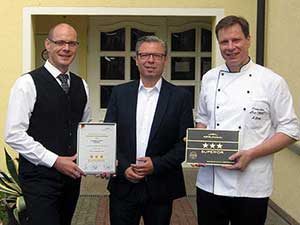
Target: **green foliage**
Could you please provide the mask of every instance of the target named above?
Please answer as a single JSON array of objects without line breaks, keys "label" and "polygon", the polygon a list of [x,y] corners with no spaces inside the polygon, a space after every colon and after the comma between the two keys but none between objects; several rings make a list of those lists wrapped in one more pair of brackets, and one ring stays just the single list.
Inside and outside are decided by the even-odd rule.
[{"label": "green foliage", "polygon": [[5,158],[7,170],[9,172],[6,172],[0,171],[0,191],[2,195],[0,199],[1,205],[2,205],[14,210],[13,211],[16,219],[19,223],[19,213],[23,211],[26,207],[20,186],[18,176],[18,159],[13,159],[8,153],[7,149],[5,148],[4,147],[5,154]]},{"label": "green foliage", "polygon": [[[4,205],[0,204],[0,220],[1,222],[2,220],[3,224],[7,224],[8,220],[7,216],[8,217],[6,212],[5,207]],[[0,199],[4,198],[5,197],[5,193],[0,192]]]}]

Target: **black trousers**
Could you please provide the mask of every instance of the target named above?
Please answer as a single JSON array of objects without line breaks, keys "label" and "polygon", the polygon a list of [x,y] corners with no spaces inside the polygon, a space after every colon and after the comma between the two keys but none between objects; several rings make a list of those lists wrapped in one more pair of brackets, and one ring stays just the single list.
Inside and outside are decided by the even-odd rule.
[{"label": "black trousers", "polygon": [[228,225],[230,220],[231,225],[264,225],[266,218],[267,214],[268,202],[269,198],[257,198],[235,197],[218,196],[208,192],[202,190],[197,187],[197,203],[198,225]]},{"label": "black trousers", "polygon": [[144,182],[135,184],[130,193],[125,197],[121,199],[114,194],[110,194],[110,219],[111,225],[139,225],[141,217],[143,217],[144,223],[146,225],[166,225],[170,224],[170,220],[172,212],[172,201],[167,202],[163,203],[156,203],[151,200],[148,193],[146,185]]},{"label": "black trousers", "polygon": [[56,174],[52,176],[44,175],[39,173],[39,174],[29,174],[20,176],[21,187],[23,192],[27,211],[29,218],[27,225],[70,225],[71,223],[72,217],[75,210],[80,190],[80,179],[75,180],[71,178],[61,174]]}]

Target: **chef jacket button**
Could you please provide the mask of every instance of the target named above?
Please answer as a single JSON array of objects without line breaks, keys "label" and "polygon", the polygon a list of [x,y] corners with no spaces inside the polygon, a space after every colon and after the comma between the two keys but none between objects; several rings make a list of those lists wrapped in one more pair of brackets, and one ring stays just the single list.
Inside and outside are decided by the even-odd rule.
[{"label": "chef jacket button", "polygon": [[246,111],[246,108],[243,108],[244,111]]},{"label": "chef jacket button", "polygon": [[249,77],[252,77],[252,74],[249,74]]},{"label": "chef jacket button", "polygon": [[219,109],[219,106],[218,106],[215,108]]},{"label": "chef jacket button", "polygon": [[218,89],[218,92],[222,91],[220,90],[222,89]]},{"label": "chef jacket button", "polygon": [[224,76],[224,73],[221,73],[222,76]]},{"label": "chef jacket button", "polygon": [[251,93],[249,92],[251,91],[247,90],[247,94]]},{"label": "chef jacket button", "polygon": [[240,126],[237,128],[241,129],[241,126]]},{"label": "chef jacket button", "polygon": [[217,127],[218,126],[221,124],[217,123]]}]

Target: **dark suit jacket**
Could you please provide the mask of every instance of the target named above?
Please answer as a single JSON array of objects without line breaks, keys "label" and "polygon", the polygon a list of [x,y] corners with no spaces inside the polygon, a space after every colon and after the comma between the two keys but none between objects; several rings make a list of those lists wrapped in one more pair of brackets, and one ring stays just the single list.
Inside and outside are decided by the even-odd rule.
[{"label": "dark suit jacket", "polygon": [[[186,129],[194,126],[193,121],[192,106],[190,100],[190,94],[184,89],[173,85],[163,79],[159,97],[151,129],[148,145],[146,151],[146,156],[151,157],[154,168],[154,172],[146,177],[145,181],[152,200],[158,202],[163,202],[182,197],[186,195],[182,169],[181,164],[184,160],[185,156],[185,143],[182,141],[186,134]],[[139,81],[135,81],[119,85],[113,89],[105,119],[106,122],[117,122],[117,156],[118,164],[116,177],[111,179],[108,186],[110,193],[116,195],[121,198],[127,195],[136,184],[132,183],[125,178],[124,173],[131,163],[136,163],[136,116],[137,100]]]}]

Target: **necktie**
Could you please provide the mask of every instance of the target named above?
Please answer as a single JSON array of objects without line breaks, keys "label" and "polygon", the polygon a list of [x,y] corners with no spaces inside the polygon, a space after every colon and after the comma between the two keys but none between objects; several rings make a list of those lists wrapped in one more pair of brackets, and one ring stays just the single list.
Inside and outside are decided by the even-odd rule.
[{"label": "necktie", "polygon": [[61,82],[62,83],[61,85],[62,89],[66,92],[64,93],[68,93],[69,89],[68,79],[68,75],[66,74],[60,74],[58,77],[58,78]]}]

